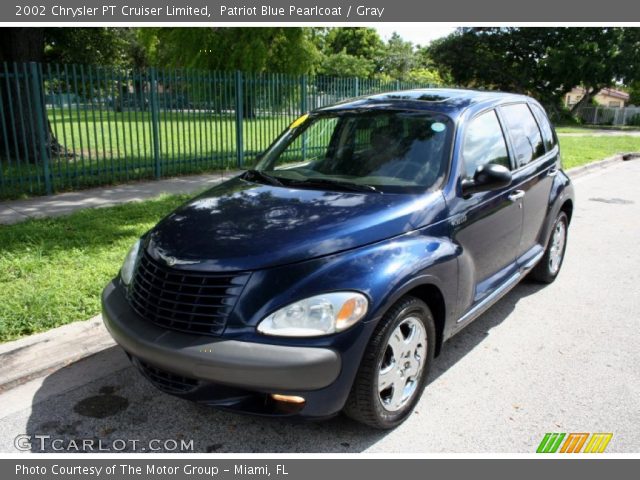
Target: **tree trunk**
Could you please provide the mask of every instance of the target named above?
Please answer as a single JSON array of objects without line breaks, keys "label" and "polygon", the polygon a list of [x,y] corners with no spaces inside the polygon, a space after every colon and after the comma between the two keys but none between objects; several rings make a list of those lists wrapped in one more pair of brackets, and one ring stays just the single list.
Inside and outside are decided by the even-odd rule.
[{"label": "tree trunk", "polygon": [[248,119],[256,119],[255,103],[255,99],[252,93],[245,91],[243,101],[243,118]]},{"label": "tree trunk", "polygon": [[0,155],[4,155],[8,152],[12,159],[35,163],[41,160],[42,142],[48,155],[66,154],[65,149],[58,142],[51,128],[45,107],[42,79],[33,77],[31,67],[27,62],[42,62],[44,55],[44,28],[18,28],[4,28],[0,37],[0,99],[2,106],[2,117],[0,121]]},{"label": "tree trunk", "polygon": [[583,107],[589,105],[590,102],[593,96],[594,96],[604,87],[585,87],[585,93],[581,99],[571,108],[570,112],[574,115]]}]

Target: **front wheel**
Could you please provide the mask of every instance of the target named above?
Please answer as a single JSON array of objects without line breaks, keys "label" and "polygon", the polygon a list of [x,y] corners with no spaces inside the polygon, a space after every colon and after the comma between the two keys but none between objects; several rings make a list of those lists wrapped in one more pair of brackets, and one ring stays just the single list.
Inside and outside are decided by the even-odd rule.
[{"label": "front wheel", "polygon": [[560,212],[554,224],[548,244],[545,253],[540,261],[531,272],[530,277],[535,280],[544,283],[550,283],[554,281],[558,275],[563,262],[567,244],[568,218],[564,212]]},{"label": "front wheel", "polygon": [[390,429],[400,424],[410,415],[421,396],[434,355],[435,345],[435,329],[433,317],[427,305],[415,297],[405,296],[390,308],[380,322],[367,347],[356,378],[345,407],[345,413],[355,420],[378,429]]}]

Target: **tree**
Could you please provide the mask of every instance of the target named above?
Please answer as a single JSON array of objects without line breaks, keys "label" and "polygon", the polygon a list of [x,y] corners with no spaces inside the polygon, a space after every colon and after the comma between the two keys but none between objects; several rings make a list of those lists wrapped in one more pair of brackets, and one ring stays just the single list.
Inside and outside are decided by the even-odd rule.
[{"label": "tree", "polygon": [[621,65],[621,69],[620,80],[631,87],[631,91],[632,97],[630,101],[636,105],[640,105],[640,28],[625,28],[621,41],[621,49],[620,53]]},{"label": "tree", "polygon": [[640,105],[640,80],[637,80],[630,83],[629,88],[629,96],[630,94],[629,103],[631,105],[636,105],[636,106]]},{"label": "tree", "polygon": [[428,84],[436,86],[447,84],[442,78],[437,70],[433,69],[423,68],[417,68],[410,71],[406,77],[406,80],[422,84]]},{"label": "tree", "polygon": [[[320,62],[319,73],[341,76],[350,76],[355,69],[364,75],[357,75],[371,78],[381,72],[381,61],[384,50],[384,44],[375,29],[360,27],[349,27],[347,28],[335,28],[329,29],[316,35],[315,43],[320,47],[324,57]],[[355,63],[354,67],[341,71],[334,70],[333,74],[325,66],[330,65],[336,66],[342,64],[345,68],[349,60]]]},{"label": "tree", "polygon": [[372,61],[365,58],[351,55],[344,50],[338,53],[333,53],[324,56],[318,68],[318,72],[323,75],[342,77],[358,77],[363,78],[370,77],[374,71],[375,66]]},{"label": "tree", "polygon": [[412,42],[404,41],[395,31],[384,48],[381,65],[382,72],[394,79],[407,81],[410,71],[417,67],[417,57]]},{"label": "tree", "polygon": [[[31,70],[24,62],[42,62],[44,58],[45,30],[41,28],[12,27],[3,29],[3,33],[0,37],[0,62],[4,63],[4,74],[13,74],[0,84],[0,101],[3,106],[3,117],[0,121],[4,127],[0,132],[10,132],[10,125],[16,125],[15,134],[10,139],[8,135],[0,134],[0,151],[30,163],[35,163],[40,159],[43,149],[57,153],[62,150],[51,129],[42,100],[42,87],[38,80],[32,77]],[[42,125],[44,132],[44,141],[40,134]],[[34,96],[34,89],[38,90]]]},{"label": "tree", "polygon": [[436,85],[450,85],[454,83],[453,79],[448,75],[446,71],[438,68],[431,55],[429,46],[425,47],[417,46],[415,53],[416,65],[412,71],[410,72],[408,77],[410,81],[433,84]]},{"label": "tree", "polygon": [[[59,144],[50,126],[43,100],[43,87],[41,79],[33,77],[31,69],[26,67],[26,62],[48,62],[119,65],[126,61],[127,53],[127,34],[130,29],[112,28],[5,28],[0,39],[0,61],[7,62],[8,68],[18,75],[0,85],[0,100],[3,106],[5,127],[12,124],[20,126],[15,129],[15,135],[11,140],[3,135],[0,140],[0,150],[28,162],[34,163],[39,160],[43,151],[56,155],[68,155],[66,149]],[[44,130],[44,146],[40,132],[40,124]]]},{"label": "tree", "polygon": [[225,71],[240,70],[247,72],[272,72],[296,74],[308,73],[318,61],[319,55],[314,43],[308,38],[307,29],[303,28],[268,27],[268,28],[164,28],[145,29],[142,42],[148,45],[152,64],[163,67],[191,67]]},{"label": "tree", "polygon": [[133,29],[127,28],[108,28],[104,27],[94,28],[57,28],[44,28],[45,42],[44,60],[48,62],[93,65],[122,65],[127,63],[129,52],[129,44],[135,36]]},{"label": "tree", "polygon": [[544,61],[548,77],[557,79],[561,86],[557,89],[558,99],[577,84],[585,87],[585,94],[579,102],[572,107],[572,113],[590,103],[592,98],[603,88],[612,86],[623,73],[625,60],[621,57],[621,48],[624,32],[622,28],[563,28],[558,30],[554,36],[556,43],[549,46],[549,56]]},{"label": "tree", "polygon": [[346,28],[334,28],[329,31],[326,38],[326,49],[325,53],[339,53],[343,51],[352,56],[365,58],[373,61],[379,58],[384,49],[384,44],[377,32],[374,28],[358,27],[348,27]]},{"label": "tree", "polygon": [[[150,63],[162,67],[196,68],[223,71],[239,71],[257,74],[266,72],[296,74],[296,75],[308,73],[314,68],[320,55],[309,36],[310,29],[296,28],[272,27],[268,28],[166,28],[146,29],[140,41],[149,47]],[[265,86],[260,82],[256,82],[243,90],[243,114],[245,118],[255,117],[255,98]],[[297,84],[280,87],[279,93],[284,98],[294,94]]]},{"label": "tree", "polygon": [[137,70],[141,70],[151,66],[151,53],[154,47],[155,37],[152,35],[148,37],[144,34],[149,28],[121,28],[120,31],[122,44],[122,61],[123,65]]},{"label": "tree", "polygon": [[[462,28],[444,39],[434,41],[429,49],[429,53],[438,67],[450,73],[456,83],[470,87],[493,88],[524,93],[530,93],[539,83],[541,60],[547,55],[548,29],[490,28]],[[546,87],[553,90],[557,87],[555,80]]]},{"label": "tree", "polygon": [[576,108],[590,101],[592,96],[605,87],[613,85],[623,77],[629,78],[638,67],[637,32],[618,27],[558,28],[493,27],[489,28],[461,28],[446,38],[434,42],[429,49],[429,53],[439,68],[449,73],[455,82],[466,86],[498,89],[523,93],[535,96],[549,107],[558,107],[565,93],[575,86],[582,85],[587,93]]}]

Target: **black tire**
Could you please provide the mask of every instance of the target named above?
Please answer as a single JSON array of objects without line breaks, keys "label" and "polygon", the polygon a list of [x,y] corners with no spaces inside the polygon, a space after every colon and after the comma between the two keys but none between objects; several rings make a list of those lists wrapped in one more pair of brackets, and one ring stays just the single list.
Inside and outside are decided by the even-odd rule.
[{"label": "black tire", "polygon": [[[377,327],[366,349],[351,391],[344,409],[345,414],[357,421],[378,429],[391,429],[403,422],[412,412],[422,394],[434,357],[436,333],[432,313],[426,304],[417,298],[410,296],[404,296],[387,311]],[[401,330],[409,322],[417,321],[421,324],[426,334],[426,351],[420,372],[415,380],[415,390],[398,411],[390,411],[385,408],[378,389],[378,374],[383,365],[392,333],[402,324]]]},{"label": "black tire", "polygon": [[[567,242],[568,228],[568,217],[564,212],[560,212],[554,223],[547,243],[547,247],[543,256],[536,266],[532,270],[529,276],[532,280],[543,283],[550,284],[556,279],[561,269],[565,254]],[[552,268],[551,261],[554,233],[560,222],[562,223],[564,230],[564,241],[561,250],[560,260],[557,269]]]}]

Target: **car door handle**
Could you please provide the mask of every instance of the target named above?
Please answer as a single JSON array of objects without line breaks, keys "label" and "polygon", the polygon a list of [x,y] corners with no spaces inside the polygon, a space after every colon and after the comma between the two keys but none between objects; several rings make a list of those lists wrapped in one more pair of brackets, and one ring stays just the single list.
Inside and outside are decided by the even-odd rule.
[{"label": "car door handle", "polygon": [[511,202],[515,202],[521,199],[525,196],[525,192],[522,190],[516,190],[509,194],[508,198]]}]

